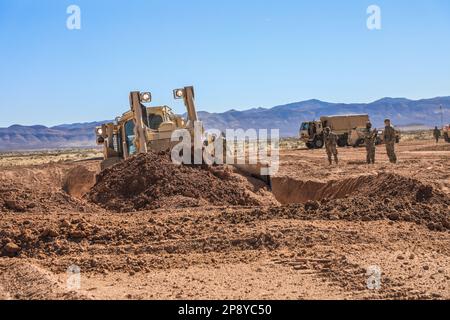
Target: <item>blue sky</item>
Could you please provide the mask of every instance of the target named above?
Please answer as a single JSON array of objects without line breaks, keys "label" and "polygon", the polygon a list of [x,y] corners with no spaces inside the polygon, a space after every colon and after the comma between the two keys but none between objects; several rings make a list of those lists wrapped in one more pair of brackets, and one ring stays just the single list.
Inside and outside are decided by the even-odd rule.
[{"label": "blue sky", "polygon": [[[212,112],[259,107],[267,107],[314,98],[334,102],[369,102],[385,96],[419,98],[450,95],[450,0],[371,0],[324,1],[276,0],[179,1],[147,0],[110,1],[102,0],[0,0],[0,128],[17,123],[52,125],[66,123],[111,119],[127,110],[129,90],[151,90],[155,104],[167,104],[179,112],[184,112],[182,104],[173,100],[171,94],[172,89],[186,85],[195,85],[198,109]],[[371,31],[366,28],[367,6],[375,4],[381,8],[382,30]],[[81,30],[66,29],[67,7],[76,3],[81,9]]]}]

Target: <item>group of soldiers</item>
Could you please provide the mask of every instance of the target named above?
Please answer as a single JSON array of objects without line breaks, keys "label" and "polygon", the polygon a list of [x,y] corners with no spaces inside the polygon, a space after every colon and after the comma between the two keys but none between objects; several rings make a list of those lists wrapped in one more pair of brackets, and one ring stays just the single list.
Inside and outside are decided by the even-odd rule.
[{"label": "group of soldiers", "polygon": [[[372,124],[368,121],[364,133],[364,143],[366,148],[367,156],[366,160],[368,164],[375,164],[376,145],[377,137],[378,133],[376,129],[372,129]],[[386,119],[384,123],[385,123],[385,129],[383,133],[384,142],[386,147],[387,154],[391,163],[395,164],[397,161],[395,150],[396,137],[396,133],[394,129],[391,125],[390,119]],[[326,151],[328,158],[329,164],[332,165],[333,163],[333,157],[336,164],[339,164],[337,146],[338,137],[335,133],[334,134],[328,126],[324,131],[324,139]]]}]

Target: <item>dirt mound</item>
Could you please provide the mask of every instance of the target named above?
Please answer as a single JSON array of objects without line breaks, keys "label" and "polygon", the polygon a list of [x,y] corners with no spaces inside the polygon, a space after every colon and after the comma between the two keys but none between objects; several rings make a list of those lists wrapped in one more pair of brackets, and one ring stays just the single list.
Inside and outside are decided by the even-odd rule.
[{"label": "dirt mound", "polygon": [[381,173],[374,176],[370,176],[366,179],[364,184],[358,186],[358,189],[355,190],[357,194],[366,195],[379,198],[402,197],[409,197],[414,198],[418,201],[425,201],[430,200],[434,195],[438,198],[442,197],[443,195],[432,187],[412,178],[405,177],[400,175],[389,173]]},{"label": "dirt mound", "polygon": [[107,209],[119,212],[124,212],[162,208],[187,207],[209,205],[240,205],[244,206],[253,205],[261,205],[261,202],[246,185],[242,184],[229,168],[223,167],[179,166],[172,163],[169,154],[165,153],[156,154],[151,152],[133,157],[101,172],[97,177],[97,182],[88,195],[89,199]]},{"label": "dirt mound", "polygon": [[3,182],[0,188],[0,211],[11,212],[47,212],[57,210],[74,210],[82,212],[90,211],[86,203],[79,201],[62,191],[58,191],[38,190],[32,187],[29,187],[20,183],[7,183]]},{"label": "dirt mound", "polygon": [[[0,212],[39,212],[47,213],[51,211],[77,211],[82,212],[91,211],[93,206],[83,200],[74,198],[63,190],[64,181],[67,181],[66,172],[72,172],[72,166],[68,165],[49,164],[33,166],[28,168],[17,168],[5,169],[0,179]],[[81,192],[79,185],[73,184],[69,189],[74,193]],[[74,181],[79,181],[80,177],[77,177]]]},{"label": "dirt mound", "polygon": [[381,173],[377,175],[367,175],[339,180],[332,180],[324,182],[296,180],[289,177],[275,177],[272,181],[273,192],[279,201],[284,204],[299,203],[303,203],[325,199],[337,199],[346,197],[357,194],[380,198],[411,196],[420,202],[429,200],[437,193],[432,186],[426,185],[419,181],[414,179],[401,176],[396,174],[385,173]]}]

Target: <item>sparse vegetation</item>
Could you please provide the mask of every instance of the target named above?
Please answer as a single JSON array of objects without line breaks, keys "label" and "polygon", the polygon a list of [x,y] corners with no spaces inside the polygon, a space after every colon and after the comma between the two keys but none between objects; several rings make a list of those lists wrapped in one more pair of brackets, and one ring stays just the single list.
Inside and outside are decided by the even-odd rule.
[{"label": "sparse vegetation", "polygon": [[294,150],[301,149],[306,147],[305,143],[302,141],[297,137],[291,137],[289,138],[282,138],[280,142],[280,149],[283,150]]},{"label": "sparse vegetation", "polygon": [[423,140],[429,140],[433,139],[433,131],[431,130],[416,130],[412,131],[402,131],[401,136],[401,140],[404,141]]},{"label": "sparse vegetation", "polygon": [[77,161],[92,158],[102,157],[101,149],[91,148],[89,149],[65,149],[49,150],[27,151],[0,152],[0,167],[18,166],[35,165],[56,162]]}]

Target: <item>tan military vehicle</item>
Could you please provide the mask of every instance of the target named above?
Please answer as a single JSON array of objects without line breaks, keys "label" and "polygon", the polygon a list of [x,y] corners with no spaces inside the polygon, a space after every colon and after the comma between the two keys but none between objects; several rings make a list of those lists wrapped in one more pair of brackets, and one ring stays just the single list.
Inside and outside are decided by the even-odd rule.
[{"label": "tan military vehicle", "polygon": [[[365,128],[357,128],[352,130],[349,136],[348,141],[348,145],[355,147],[358,147],[364,144],[364,139],[366,132],[365,133]],[[378,130],[377,132],[376,143],[377,145],[382,144],[384,143],[383,138],[384,140],[384,130]],[[401,134],[399,130],[395,130],[396,134],[396,143],[400,143]]]},{"label": "tan military vehicle", "polygon": [[[351,130],[351,132],[348,139],[348,145],[355,147],[358,147],[364,144],[364,138],[366,134],[366,132],[365,128],[359,128]],[[377,140],[379,139],[379,133],[378,131]]]},{"label": "tan military vehicle", "polygon": [[110,166],[137,153],[144,153],[148,150],[152,150],[157,152],[170,150],[173,146],[171,140],[171,136],[174,131],[178,129],[190,129],[193,133],[194,122],[198,120],[194,102],[194,91],[193,87],[187,87],[180,89],[176,89],[173,94],[175,99],[183,99],[187,110],[188,117],[186,122],[181,116],[175,114],[169,106],[146,106],[143,104],[151,102],[152,97],[150,92],[130,92],[130,110],[126,112],[112,123],[108,123],[96,128],[97,144],[103,146],[104,160],[102,163],[102,169]]},{"label": "tan military vehicle", "polygon": [[303,122],[301,125],[299,134],[301,140],[305,142],[306,145],[309,149],[320,148],[324,147],[323,133],[325,127],[330,127],[333,132],[338,135],[338,146],[343,147],[348,145],[349,138],[353,130],[360,130],[365,128],[366,124],[369,120],[369,116],[366,114],[361,115],[347,115],[325,116],[321,117],[319,121]]}]

